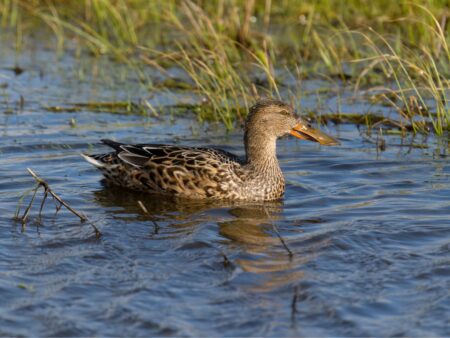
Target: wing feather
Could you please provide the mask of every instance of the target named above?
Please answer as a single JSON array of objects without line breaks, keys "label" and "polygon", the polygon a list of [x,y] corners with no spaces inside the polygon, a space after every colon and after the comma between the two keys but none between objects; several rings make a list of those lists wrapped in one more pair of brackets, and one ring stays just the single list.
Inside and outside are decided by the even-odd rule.
[{"label": "wing feather", "polygon": [[138,155],[131,153],[123,151],[117,154],[119,159],[128,164],[138,168],[142,168],[149,161],[149,157]]}]

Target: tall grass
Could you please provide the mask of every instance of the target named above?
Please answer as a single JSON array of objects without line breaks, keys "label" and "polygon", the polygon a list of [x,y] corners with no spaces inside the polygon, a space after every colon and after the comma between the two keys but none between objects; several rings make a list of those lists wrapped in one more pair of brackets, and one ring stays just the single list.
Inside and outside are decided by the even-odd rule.
[{"label": "tall grass", "polygon": [[[418,48],[412,48],[402,41],[400,47],[401,53],[382,35],[373,31],[370,35],[359,32],[355,34],[362,36],[366,44],[372,52],[370,62],[361,73],[355,86],[355,90],[358,90],[359,84],[363,78],[368,76],[375,67],[380,67],[386,78],[391,79],[390,83],[395,83],[395,88],[386,88],[385,90],[394,100],[384,96],[389,102],[405,120],[409,120],[415,131],[426,132],[434,130],[439,136],[450,130],[450,111],[447,97],[450,87],[450,83],[448,79],[450,60],[450,52],[446,34],[442,25],[427,8],[420,6],[415,7],[424,12],[426,16],[423,21],[414,22],[420,27],[425,27],[434,46],[423,45]],[[366,64],[369,59],[361,59],[354,62],[361,61]]]},{"label": "tall grass", "polygon": [[3,28],[20,32],[19,39],[38,24],[45,23],[55,35],[59,51],[73,46],[70,37],[75,37],[81,46],[98,55],[108,54],[136,68],[150,61],[160,67],[175,65],[183,69],[193,81],[195,88],[205,99],[205,109],[198,112],[201,118],[213,118],[221,121],[230,129],[235,121],[243,116],[256,95],[280,96],[279,80],[276,76],[276,70],[286,68],[300,76],[313,76],[320,74],[337,78],[353,85],[356,91],[360,89],[369,90],[373,86],[385,88],[383,97],[406,123],[411,124],[416,132],[426,132],[430,128],[440,135],[450,128],[450,116],[447,98],[449,86],[450,65],[447,0],[423,0],[399,3],[391,0],[366,1],[358,0],[282,0],[278,1],[218,0],[152,0],[0,0],[0,23]]}]

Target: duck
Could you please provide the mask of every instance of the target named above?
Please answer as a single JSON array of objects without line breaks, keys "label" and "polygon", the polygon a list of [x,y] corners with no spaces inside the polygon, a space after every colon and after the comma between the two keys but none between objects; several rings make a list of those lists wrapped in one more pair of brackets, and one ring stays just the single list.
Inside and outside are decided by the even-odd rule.
[{"label": "duck", "polygon": [[276,99],[261,99],[250,108],[245,122],[244,135],[245,157],[241,158],[227,151],[206,147],[194,147],[164,144],[126,144],[107,139],[100,140],[103,144],[112,148],[112,152],[94,155],[82,154],[85,159],[101,171],[107,183],[137,191],[168,195],[191,199],[209,199],[259,201],[269,201],[282,199],[285,191],[285,180],[276,153],[276,140],[289,134],[301,140],[314,141],[327,146],[340,144],[338,140],[313,127],[304,119],[298,116],[292,106]]}]

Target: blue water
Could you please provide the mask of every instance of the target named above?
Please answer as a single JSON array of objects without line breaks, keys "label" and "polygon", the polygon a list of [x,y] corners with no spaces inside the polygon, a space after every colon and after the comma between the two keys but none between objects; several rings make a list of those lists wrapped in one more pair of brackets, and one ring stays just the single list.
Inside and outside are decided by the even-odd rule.
[{"label": "blue water", "polygon": [[[114,70],[88,57],[77,60],[67,56],[58,59],[54,52],[43,49],[15,56],[10,48],[0,48],[0,143],[0,336],[245,336],[450,336],[450,168],[447,143],[434,138],[386,136],[386,151],[378,151],[353,125],[323,126],[330,134],[338,136],[342,143],[339,147],[325,147],[288,138],[278,141],[278,155],[288,184],[284,201],[265,204],[182,202],[105,187],[97,170],[80,158],[79,153],[104,151],[97,141],[106,137],[128,142],[179,143],[204,146],[215,145],[242,155],[242,131],[238,128],[230,134],[216,124],[201,125],[189,114],[151,116],[94,112],[88,108],[75,112],[48,112],[46,106],[63,106],[75,102],[147,99],[159,106],[192,100],[194,96],[184,92],[150,92],[134,80],[134,75],[117,66]],[[54,204],[49,200],[38,223],[40,191],[25,227],[13,219],[20,197],[35,184],[26,167],[31,168],[48,181],[52,189],[73,207],[87,215],[103,234],[98,240],[91,227],[64,209],[55,214]],[[343,110],[360,111],[365,102],[344,101]],[[301,102],[302,108],[314,108],[318,98],[306,96]],[[6,68],[17,63],[26,71],[17,76]],[[291,259],[278,237],[277,230],[293,254]],[[144,203],[151,215],[145,215],[137,204],[138,199]],[[327,102],[332,110],[336,98],[331,96]]]}]

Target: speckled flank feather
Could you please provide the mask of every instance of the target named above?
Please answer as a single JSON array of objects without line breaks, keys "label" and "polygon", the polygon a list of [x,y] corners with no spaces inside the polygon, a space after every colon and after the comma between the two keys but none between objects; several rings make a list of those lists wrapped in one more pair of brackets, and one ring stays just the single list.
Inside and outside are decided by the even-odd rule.
[{"label": "speckled flank feather", "polygon": [[82,155],[90,162],[100,169],[105,177],[110,183],[135,190],[161,193],[192,198],[205,198],[251,200],[272,200],[281,198],[284,194],[285,182],[276,157],[276,138],[288,134],[293,127],[298,121],[291,108],[280,101],[267,100],[258,102],[251,110],[246,124],[244,141],[246,149],[246,158],[241,160],[234,155],[224,151],[208,148],[187,147],[170,145],[148,144],[129,145],[102,139],[103,143],[113,148],[114,152],[98,155]]},{"label": "speckled flank feather", "polygon": [[[109,140],[103,140],[106,144],[110,145],[114,144],[116,151],[111,153],[98,155],[84,155],[101,170],[106,179],[111,183],[135,190],[156,192],[182,196],[192,198],[242,199],[243,194],[247,194],[246,183],[250,177],[250,172],[244,170],[238,158],[231,154],[223,151],[205,148],[194,148],[152,144],[144,145],[130,145],[115,143]],[[259,199],[263,199],[264,190],[261,190]]]}]

